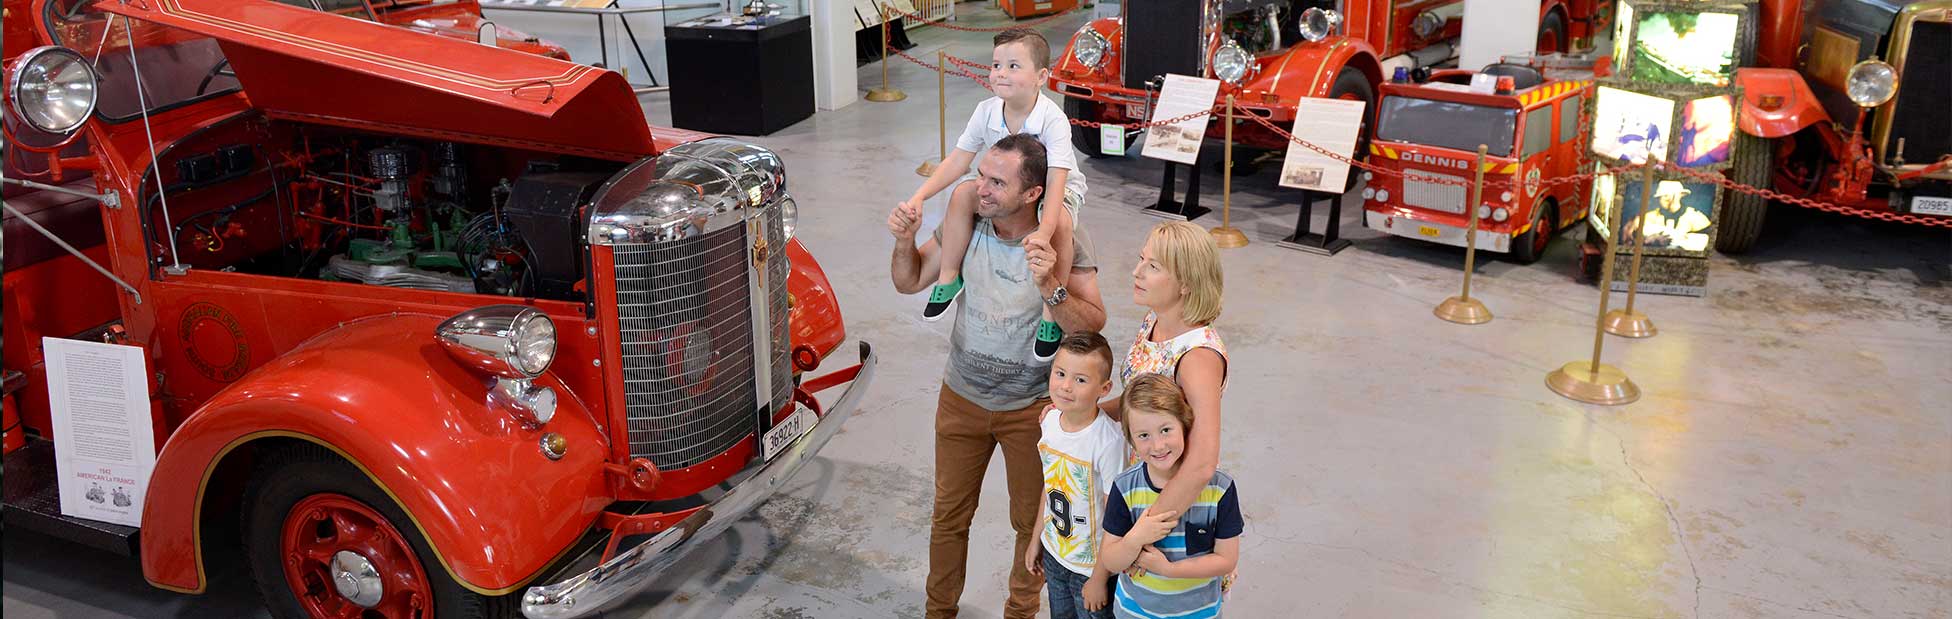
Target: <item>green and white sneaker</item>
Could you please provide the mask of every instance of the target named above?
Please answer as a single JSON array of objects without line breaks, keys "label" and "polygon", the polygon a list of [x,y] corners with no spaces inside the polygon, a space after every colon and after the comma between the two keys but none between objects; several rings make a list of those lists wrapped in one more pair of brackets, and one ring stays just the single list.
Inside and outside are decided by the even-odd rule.
[{"label": "green and white sneaker", "polygon": [[1034,356],[1039,361],[1048,361],[1054,358],[1064,333],[1056,323],[1048,320],[1042,320],[1039,324],[1033,349]]},{"label": "green and white sneaker", "polygon": [[960,296],[963,291],[963,278],[959,275],[951,283],[935,285],[923,312],[924,320],[933,322],[942,318],[953,301]]}]

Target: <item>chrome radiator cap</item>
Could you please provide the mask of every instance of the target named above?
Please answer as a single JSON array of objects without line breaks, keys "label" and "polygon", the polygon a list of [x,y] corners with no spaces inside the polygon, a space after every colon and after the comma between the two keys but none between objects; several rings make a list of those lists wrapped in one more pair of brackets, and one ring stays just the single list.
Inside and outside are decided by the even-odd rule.
[{"label": "chrome radiator cap", "polygon": [[785,168],[779,157],[768,149],[735,139],[720,137],[684,144],[631,165],[597,192],[587,234],[592,245],[608,245],[678,241],[744,223],[785,196]]}]

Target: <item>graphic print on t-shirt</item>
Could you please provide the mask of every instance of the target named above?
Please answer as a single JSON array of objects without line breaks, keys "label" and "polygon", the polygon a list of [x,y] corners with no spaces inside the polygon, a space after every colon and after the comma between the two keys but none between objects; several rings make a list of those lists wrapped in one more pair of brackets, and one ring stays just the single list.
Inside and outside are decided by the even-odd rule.
[{"label": "graphic print on t-shirt", "polygon": [[1096,521],[1103,508],[1100,499],[1101,493],[1090,463],[1055,450],[1040,442],[1039,449],[1043,467],[1044,484],[1047,489],[1044,509],[1049,523],[1041,534],[1052,555],[1068,567],[1082,567],[1087,572],[1096,562],[1096,550],[1098,545]]}]

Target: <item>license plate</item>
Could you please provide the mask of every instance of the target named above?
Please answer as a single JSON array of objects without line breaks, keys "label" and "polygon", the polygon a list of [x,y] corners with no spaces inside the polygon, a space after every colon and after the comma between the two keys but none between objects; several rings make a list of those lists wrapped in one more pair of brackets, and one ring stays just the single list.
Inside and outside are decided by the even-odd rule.
[{"label": "license plate", "polygon": [[1429,226],[1418,226],[1418,233],[1424,236],[1432,238],[1437,238],[1441,236],[1441,231],[1437,228]]},{"label": "license plate", "polygon": [[1952,216],[1952,198],[1929,196],[1914,196],[1911,207],[1912,212],[1919,214],[1943,215]]},{"label": "license plate", "polygon": [[1125,108],[1127,117],[1142,120],[1150,120],[1145,118],[1145,108],[1144,104],[1126,103]]},{"label": "license plate", "polygon": [[796,412],[770,429],[763,438],[763,459],[768,462],[795,440],[813,429],[818,419],[809,409],[799,408]]}]

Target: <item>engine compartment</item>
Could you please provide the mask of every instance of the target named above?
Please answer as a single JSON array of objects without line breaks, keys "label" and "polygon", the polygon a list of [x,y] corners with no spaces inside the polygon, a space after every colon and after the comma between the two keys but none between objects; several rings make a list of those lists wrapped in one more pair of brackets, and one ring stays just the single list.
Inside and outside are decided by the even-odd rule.
[{"label": "engine compartment", "polygon": [[159,269],[179,264],[196,268],[427,290],[570,301],[586,301],[583,204],[624,164],[516,148],[414,138],[271,120],[253,113],[211,127],[177,142],[161,156],[165,190],[158,196],[153,178],[145,182],[142,202],[152,254]]}]

